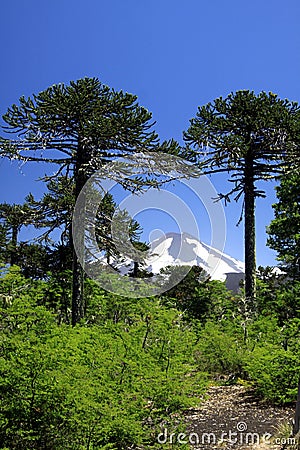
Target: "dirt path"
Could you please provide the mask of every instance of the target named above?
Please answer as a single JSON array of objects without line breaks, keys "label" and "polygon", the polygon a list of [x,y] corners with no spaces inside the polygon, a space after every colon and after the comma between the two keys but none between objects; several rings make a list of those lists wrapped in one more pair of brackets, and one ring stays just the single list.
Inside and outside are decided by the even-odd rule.
[{"label": "dirt path", "polygon": [[208,392],[208,398],[204,400],[198,408],[189,410],[186,418],[189,425],[189,433],[187,439],[191,444],[191,448],[195,450],[215,450],[213,449],[233,450],[260,449],[277,450],[281,449],[284,442],[284,438],[278,436],[278,426],[282,426],[287,423],[292,423],[294,412],[293,408],[289,407],[282,408],[270,406],[254,397],[252,392],[241,386],[212,386]]}]

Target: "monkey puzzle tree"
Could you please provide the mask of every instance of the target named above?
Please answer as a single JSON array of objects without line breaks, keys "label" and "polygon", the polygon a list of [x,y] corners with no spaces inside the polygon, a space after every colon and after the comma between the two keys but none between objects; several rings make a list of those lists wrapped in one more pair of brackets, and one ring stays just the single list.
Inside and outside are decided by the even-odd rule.
[{"label": "monkey puzzle tree", "polygon": [[283,269],[293,278],[300,279],[300,169],[284,174],[281,178],[280,184],[276,189],[278,201],[273,207],[275,216],[267,230],[269,237],[267,242],[270,247],[277,251],[278,255],[277,259],[282,262]]},{"label": "monkey puzzle tree", "polygon": [[[21,97],[18,105],[13,105],[3,117],[6,124],[4,128],[6,132],[14,134],[13,139],[3,138],[0,143],[0,155],[13,159],[37,162],[47,162],[59,165],[56,175],[71,173],[74,179],[74,195],[76,199],[89,177],[98,169],[110,161],[120,157],[124,157],[143,150],[156,151],[161,148],[156,134],[152,131],[151,114],[137,103],[137,97],[131,94],[116,91],[104,85],[96,78],[86,78],[73,82],[69,85],[61,84],[54,85],[30,98]],[[76,255],[73,250],[73,282],[72,305],[72,322],[74,326],[83,316],[83,271]],[[164,144],[163,149],[167,148],[169,144]]]},{"label": "monkey puzzle tree", "polygon": [[7,250],[6,252],[8,261],[11,265],[18,264],[18,236],[20,231],[22,227],[28,225],[32,222],[33,218],[32,213],[29,206],[25,203],[24,205],[3,203],[0,206],[0,220],[2,223],[2,227],[7,230],[7,235],[9,240],[7,246]]},{"label": "monkey puzzle tree", "polygon": [[47,242],[52,232],[60,227],[61,233],[60,242],[68,244],[70,240],[71,227],[72,221],[72,213],[74,206],[74,190],[75,186],[74,181],[72,178],[65,176],[58,176],[58,177],[47,182],[47,190],[40,200],[36,200],[31,193],[26,197],[26,201],[37,218],[34,226],[38,229],[43,229],[47,230],[40,235],[39,240],[43,240]]},{"label": "monkey puzzle tree", "polygon": [[[60,256],[64,259],[69,254],[71,245],[72,223],[72,216],[74,208],[75,198],[75,186],[74,179],[66,176],[59,176],[55,179],[51,179],[47,184],[47,191],[40,200],[36,200],[31,193],[26,197],[26,201],[34,215],[39,219],[35,221],[34,226],[39,229],[47,229],[38,238],[39,241],[51,242],[51,232],[60,230],[60,242],[55,244],[56,259]],[[102,200],[101,205],[98,209],[93,225],[98,245],[98,249],[105,252],[106,260],[109,265],[111,257],[115,258],[120,255],[117,250],[112,236],[111,225],[115,213],[118,214],[118,220],[121,220],[123,224],[126,223],[126,229],[132,242],[138,242],[142,230],[138,222],[131,218],[126,210],[118,211],[116,202],[108,191]],[[122,230],[118,232],[121,234]]]},{"label": "monkey puzzle tree", "polygon": [[297,103],[280,99],[276,94],[262,92],[256,96],[254,92],[243,90],[231,94],[226,98],[217,98],[213,102],[199,108],[196,117],[190,121],[190,127],[184,134],[184,139],[188,145],[185,151],[185,157],[198,164],[205,174],[224,172],[230,173],[229,181],[233,182],[233,187],[229,193],[218,195],[228,201],[233,193],[236,201],[243,196],[243,204],[245,251],[245,297],[252,300],[255,296],[256,265],[255,248],[255,198],[260,197],[265,197],[265,192],[258,189],[256,185],[257,181],[274,179],[283,169],[286,155],[296,147],[295,143],[299,136],[299,107]]}]

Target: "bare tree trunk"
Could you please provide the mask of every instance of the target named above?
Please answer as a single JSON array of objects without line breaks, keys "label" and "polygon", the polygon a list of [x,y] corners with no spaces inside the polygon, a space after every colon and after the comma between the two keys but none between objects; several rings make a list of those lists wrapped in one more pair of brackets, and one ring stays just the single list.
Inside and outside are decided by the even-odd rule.
[{"label": "bare tree trunk", "polygon": [[74,250],[73,251],[73,267],[72,272],[73,270],[72,289],[72,325],[75,326],[84,316],[84,274],[83,269],[80,263]]},{"label": "bare tree trunk", "polygon": [[293,432],[293,436],[294,436],[299,432],[300,426],[300,378],[299,376],[298,387],[298,392],[296,404],[295,414],[294,419]]},{"label": "bare tree trunk", "polygon": [[10,264],[13,265],[17,264],[17,252],[18,234],[18,226],[13,224],[12,229],[11,247],[10,254]]},{"label": "bare tree trunk", "polygon": [[137,278],[138,276],[138,270],[139,266],[138,262],[134,261],[133,270],[132,278],[133,276],[133,278]]},{"label": "bare tree trunk", "polygon": [[[72,325],[75,326],[84,316],[85,309],[84,304],[84,271],[75,251],[74,247],[73,236],[71,241],[73,257],[72,282]],[[84,168],[86,163],[88,162],[87,156],[88,156],[83,145],[79,141],[77,152],[76,164],[74,169],[75,191],[75,201],[78,197],[87,180]],[[83,241],[79,243],[81,250],[84,255],[84,235],[79,238]],[[84,222],[85,218],[85,209],[83,206],[79,216]]]},{"label": "bare tree trunk", "polygon": [[255,298],[256,284],[256,260],[255,237],[255,196],[254,175],[253,160],[251,152],[245,159],[245,163],[244,180],[245,184],[244,203],[244,224],[245,254],[245,297],[252,303]]}]

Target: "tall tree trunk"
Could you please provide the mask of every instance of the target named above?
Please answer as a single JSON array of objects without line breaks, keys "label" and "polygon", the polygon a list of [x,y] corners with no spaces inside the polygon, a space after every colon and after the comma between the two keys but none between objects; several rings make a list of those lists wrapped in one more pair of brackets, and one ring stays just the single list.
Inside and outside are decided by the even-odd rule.
[{"label": "tall tree trunk", "polygon": [[255,237],[255,195],[254,176],[254,172],[252,152],[250,150],[249,153],[245,159],[245,163],[244,180],[245,184],[244,203],[244,224],[245,254],[245,297],[252,303],[255,298],[256,284],[256,260]]},{"label": "tall tree trunk", "polygon": [[75,326],[84,316],[84,274],[83,269],[73,248],[73,266],[72,270],[73,274],[72,285],[72,325]]},{"label": "tall tree trunk", "polygon": [[12,228],[12,232],[11,245],[10,256],[10,264],[13,265],[17,264],[17,251],[18,233],[18,227],[17,225],[13,225]]},{"label": "tall tree trunk", "polygon": [[299,432],[300,426],[300,379],[299,377],[298,386],[298,393],[297,397],[295,414],[294,419],[293,432],[293,436],[294,436]]},{"label": "tall tree trunk", "polygon": [[[84,306],[84,270],[78,258],[74,248],[73,236],[71,240],[72,246],[73,261],[72,278],[72,325],[75,326],[84,316],[85,307]],[[87,180],[84,168],[88,161],[86,152],[84,147],[79,140],[77,154],[76,163],[74,169],[75,193],[75,201],[78,197]],[[84,236],[82,236],[80,244],[82,254],[84,254]],[[79,214],[83,221],[85,220],[85,210],[84,206]]]},{"label": "tall tree trunk", "polygon": [[133,272],[132,276],[133,278],[137,278],[138,277],[138,273],[139,265],[137,261],[134,261],[133,266]]}]

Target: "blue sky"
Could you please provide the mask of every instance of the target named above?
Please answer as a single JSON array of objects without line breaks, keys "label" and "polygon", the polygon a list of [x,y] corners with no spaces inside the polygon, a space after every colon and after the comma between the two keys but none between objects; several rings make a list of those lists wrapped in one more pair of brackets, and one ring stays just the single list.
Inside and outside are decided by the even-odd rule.
[{"label": "blue sky", "polygon": [[[141,0],[88,0],[84,2],[77,0],[12,0],[1,2],[0,8],[2,20],[0,31],[1,38],[0,109],[1,116],[22,95],[28,96],[59,82],[67,82],[86,76],[95,76],[109,86],[136,94],[140,104],[152,111],[156,129],[162,139],[174,138],[182,141],[182,131],[188,128],[189,121],[196,113],[197,107],[221,95],[225,96],[232,91],[242,89],[271,91],[291,100],[300,101],[300,31],[300,4],[298,0],[272,0],[244,2],[240,0],[213,0],[209,2],[200,0],[153,0],[149,2]],[[21,168],[7,161],[0,161],[1,202],[22,202],[29,191],[40,197],[43,188],[42,184],[33,181],[48,170],[44,165],[28,165]],[[267,184],[268,199],[257,201],[257,258],[260,265],[274,264],[275,254],[265,246],[265,227],[273,217],[271,205],[275,200],[273,185]],[[226,252],[243,261],[243,228],[234,226],[239,218],[240,205],[231,204],[226,208],[227,230]],[[218,192],[226,190],[224,178],[216,176],[211,179]],[[169,226],[163,217],[159,226]],[[148,211],[146,225],[152,224]]]}]

